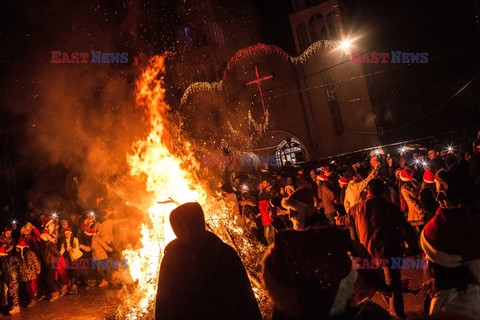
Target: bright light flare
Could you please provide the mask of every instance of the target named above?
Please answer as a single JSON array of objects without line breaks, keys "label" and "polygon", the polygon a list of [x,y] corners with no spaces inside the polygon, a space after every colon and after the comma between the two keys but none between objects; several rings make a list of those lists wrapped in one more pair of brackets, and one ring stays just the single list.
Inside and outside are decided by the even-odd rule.
[{"label": "bright light flare", "polygon": [[351,51],[352,41],[347,39],[342,42],[341,43],[339,47],[340,48],[343,50],[345,55],[347,55],[351,54]]}]

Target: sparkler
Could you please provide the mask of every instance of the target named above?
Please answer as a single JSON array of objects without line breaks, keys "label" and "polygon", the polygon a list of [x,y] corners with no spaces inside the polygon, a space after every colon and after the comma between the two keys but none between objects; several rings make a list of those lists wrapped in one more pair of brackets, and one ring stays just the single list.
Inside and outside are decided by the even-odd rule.
[{"label": "sparkler", "polygon": [[57,211],[52,211],[51,216],[52,219],[57,219],[58,218],[58,214]]},{"label": "sparkler", "polygon": [[247,185],[245,184],[244,183],[241,187],[242,191],[248,191],[249,189]]}]

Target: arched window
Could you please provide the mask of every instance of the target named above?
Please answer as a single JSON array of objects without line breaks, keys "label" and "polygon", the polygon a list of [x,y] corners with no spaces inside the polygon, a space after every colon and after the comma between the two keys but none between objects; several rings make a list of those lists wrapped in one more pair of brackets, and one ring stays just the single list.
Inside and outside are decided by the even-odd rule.
[{"label": "arched window", "polygon": [[338,26],[336,21],[337,17],[337,16],[336,12],[332,11],[327,14],[327,22],[328,30],[330,37],[331,40],[337,40],[339,37]]},{"label": "arched window", "polygon": [[311,16],[309,20],[309,30],[310,36],[313,42],[320,40],[328,39],[328,36],[325,22],[321,13],[316,13]]},{"label": "arched window", "polygon": [[276,153],[275,153],[277,164],[283,166],[289,164],[293,164],[306,161],[305,151],[299,141],[294,138],[289,137],[282,141],[277,147]]},{"label": "arched window", "polygon": [[305,23],[301,22],[303,23],[301,23],[297,25],[297,35],[301,51],[304,51],[308,46],[309,45],[308,40],[306,28]]}]

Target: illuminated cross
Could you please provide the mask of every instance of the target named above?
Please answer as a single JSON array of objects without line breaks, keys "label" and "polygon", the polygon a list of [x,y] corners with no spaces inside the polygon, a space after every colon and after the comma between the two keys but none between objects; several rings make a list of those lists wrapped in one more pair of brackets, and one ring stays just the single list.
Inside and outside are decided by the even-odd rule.
[{"label": "illuminated cross", "polygon": [[249,85],[256,84],[259,91],[262,105],[263,108],[264,118],[266,117],[266,109],[265,104],[263,98],[263,94],[261,86],[261,82],[265,80],[272,79],[273,77],[273,75],[263,76],[265,77],[260,78],[259,74],[258,65],[255,65],[255,71],[256,79],[246,83],[245,85],[247,86]]}]

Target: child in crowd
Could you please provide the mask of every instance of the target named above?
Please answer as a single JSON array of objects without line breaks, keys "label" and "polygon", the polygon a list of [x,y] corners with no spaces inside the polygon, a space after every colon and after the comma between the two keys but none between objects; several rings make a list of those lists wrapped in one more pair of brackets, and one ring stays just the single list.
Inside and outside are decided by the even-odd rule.
[{"label": "child in crowd", "polygon": [[64,231],[64,236],[62,240],[61,246],[60,253],[64,258],[69,266],[72,267],[68,271],[69,293],[77,293],[77,287],[75,282],[80,278],[82,271],[81,266],[76,267],[75,261],[77,261],[83,254],[80,248],[79,239],[73,236],[72,228],[67,227]]},{"label": "child in crowd", "polygon": [[17,255],[19,259],[19,268],[20,280],[26,283],[26,288],[30,298],[30,302],[28,303],[27,307],[31,307],[36,304],[37,300],[37,279],[39,275],[41,270],[41,266],[39,261],[34,252],[30,250],[27,243],[21,238],[16,247]]}]

